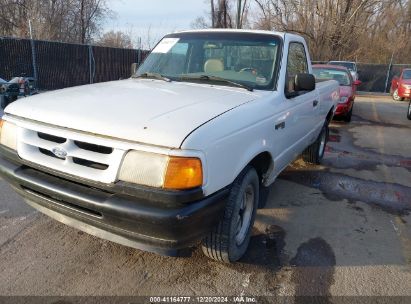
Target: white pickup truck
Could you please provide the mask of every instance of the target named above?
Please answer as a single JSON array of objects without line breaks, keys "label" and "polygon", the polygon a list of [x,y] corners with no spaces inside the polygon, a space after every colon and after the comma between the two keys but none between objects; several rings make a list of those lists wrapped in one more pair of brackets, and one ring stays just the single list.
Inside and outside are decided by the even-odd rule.
[{"label": "white pickup truck", "polygon": [[260,190],[272,183],[283,169],[301,154],[306,161],[318,164],[323,157],[328,133],[328,125],[333,116],[339,93],[338,83],[333,81],[315,83],[305,39],[295,34],[261,31],[225,30],[205,30],[175,33],[165,36],[130,79],[64,89],[19,100],[7,107],[1,122],[0,173],[31,206],[59,221],[99,237],[132,247],[167,255],[178,255],[201,242],[202,251],[210,258],[224,262],[232,262],[241,259],[247,248],[257,208],[261,207]]}]

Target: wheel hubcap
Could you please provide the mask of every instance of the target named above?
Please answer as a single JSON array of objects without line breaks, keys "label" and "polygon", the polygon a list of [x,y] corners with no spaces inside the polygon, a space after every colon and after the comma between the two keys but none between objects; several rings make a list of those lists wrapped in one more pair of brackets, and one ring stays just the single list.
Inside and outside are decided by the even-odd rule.
[{"label": "wheel hubcap", "polygon": [[242,244],[246,238],[249,228],[253,211],[254,205],[254,199],[255,195],[253,186],[250,183],[246,188],[243,194],[241,203],[239,211],[237,215],[236,233],[235,240],[238,246]]}]

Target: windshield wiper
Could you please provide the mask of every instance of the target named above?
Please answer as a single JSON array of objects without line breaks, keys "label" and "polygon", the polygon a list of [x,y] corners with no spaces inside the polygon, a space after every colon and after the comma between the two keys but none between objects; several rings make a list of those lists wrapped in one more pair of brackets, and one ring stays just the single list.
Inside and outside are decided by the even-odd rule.
[{"label": "windshield wiper", "polygon": [[184,75],[183,75],[178,79],[183,80],[202,80],[209,81],[224,82],[232,85],[238,87],[243,88],[251,92],[254,90],[251,86],[249,86],[236,82],[220,77],[207,75],[194,76]]},{"label": "windshield wiper", "polygon": [[158,73],[154,73],[146,72],[139,75],[131,77],[134,78],[152,78],[165,81],[167,82],[171,82],[171,79],[168,78]]}]

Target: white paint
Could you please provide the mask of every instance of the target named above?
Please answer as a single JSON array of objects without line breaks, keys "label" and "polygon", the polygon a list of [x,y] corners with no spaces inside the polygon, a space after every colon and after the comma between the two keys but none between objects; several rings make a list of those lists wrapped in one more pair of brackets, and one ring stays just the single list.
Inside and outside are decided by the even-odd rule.
[{"label": "white paint", "polygon": [[179,148],[183,140],[192,130],[220,114],[242,104],[258,98],[262,95],[267,95],[271,92],[257,92],[251,93],[243,89],[220,86],[174,82],[170,83],[159,80],[135,79],[109,82],[70,88],[49,92],[18,100],[7,107],[6,113],[56,126],[142,143],[173,148]]},{"label": "white paint", "polygon": [[2,210],[1,209],[0,214],[4,214],[10,211],[7,209],[6,210]]}]

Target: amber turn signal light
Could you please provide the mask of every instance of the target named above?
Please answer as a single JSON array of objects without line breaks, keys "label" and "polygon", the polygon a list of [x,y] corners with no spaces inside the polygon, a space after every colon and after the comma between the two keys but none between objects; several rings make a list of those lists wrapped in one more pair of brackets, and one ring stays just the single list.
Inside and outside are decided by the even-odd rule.
[{"label": "amber turn signal light", "polygon": [[165,175],[163,187],[167,189],[181,190],[194,188],[202,186],[203,180],[203,176],[201,160],[197,158],[175,157],[170,157],[168,162],[167,169]]}]

